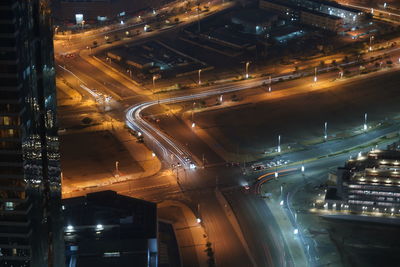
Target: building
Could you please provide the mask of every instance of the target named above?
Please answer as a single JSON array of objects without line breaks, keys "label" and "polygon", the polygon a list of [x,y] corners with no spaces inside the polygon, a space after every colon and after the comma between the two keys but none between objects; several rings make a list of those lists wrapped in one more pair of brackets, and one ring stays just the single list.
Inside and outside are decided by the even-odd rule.
[{"label": "building", "polygon": [[157,242],[157,205],[153,203],[120,195],[113,191],[104,191],[90,194],[83,197],[72,198],[63,200],[63,209],[65,220],[65,235],[67,262],[70,267],[79,267],[94,266],[99,267],[118,266],[153,267],[157,266],[158,247]]},{"label": "building", "polygon": [[300,12],[300,21],[304,24],[315,27],[334,32],[336,32],[342,27],[343,23],[343,22],[342,18],[335,16],[329,15],[319,12],[306,9],[301,9]]},{"label": "building", "polygon": [[110,20],[127,15],[132,15],[135,13],[151,8],[158,8],[162,4],[170,2],[170,0],[134,0],[136,1],[128,0],[58,0],[54,0],[54,8],[55,18],[60,21],[69,21],[75,23],[83,20],[89,23],[100,21]]},{"label": "building", "polygon": [[338,169],[335,179],[336,185],[328,188],[325,200],[325,208],[341,211],[351,211],[354,213],[360,213],[365,215],[380,216],[384,214],[392,216],[398,216],[400,212],[400,150],[393,147],[388,150],[383,151],[379,150],[374,150],[364,155],[360,155],[355,159],[351,159],[342,167]]},{"label": "building", "polygon": [[260,0],[260,8],[279,12],[281,16],[291,21],[298,21],[304,24],[336,32],[341,28],[343,24],[353,24],[357,23],[364,18],[364,13],[356,9],[341,5],[335,2],[320,0],[290,0],[286,1],[280,0]]},{"label": "building", "polygon": [[342,5],[338,3],[333,1],[321,0],[289,0],[294,4],[300,7],[330,15],[335,16],[342,18],[344,22],[350,24],[355,23],[359,21],[364,18],[364,13],[357,9]]},{"label": "building", "polygon": [[61,192],[58,135],[57,137],[55,76],[52,33],[49,0],[1,0],[0,6],[0,160],[0,266],[64,266],[63,223],[61,213]]},{"label": "building", "polygon": [[277,0],[260,0],[259,3],[259,7],[262,9],[267,10],[271,10],[276,12],[286,19],[288,19],[292,21],[296,20],[296,22],[299,18],[299,15],[297,10],[297,6],[296,6],[289,2],[284,2]]},{"label": "building", "polygon": [[242,25],[240,26],[243,27],[243,32],[253,34],[261,34],[268,30],[272,27],[274,23],[276,23],[278,19],[278,14],[261,9],[242,9],[234,14],[231,19],[232,24]]}]

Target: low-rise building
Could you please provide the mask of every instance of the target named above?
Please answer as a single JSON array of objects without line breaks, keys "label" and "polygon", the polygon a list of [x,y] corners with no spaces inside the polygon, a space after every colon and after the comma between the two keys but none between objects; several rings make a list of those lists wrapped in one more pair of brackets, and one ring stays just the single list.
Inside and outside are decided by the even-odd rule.
[{"label": "low-rise building", "polygon": [[95,266],[99,267],[116,266],[149,266],[153,267],[157,266],[158,245],[157,244],[157,209],[156,204],[142,200],[120,195],[113,191],[104,191],[100,192],[87,194],[87,196],[64,199],[62,208],[65,222],[65,235],[67,266],[74,267],[78,267]]},{"label": "low-rise building", "polygon": [[334,16],[325,14],[320,12],[305,9],[301,9],[303,10],[300,10],[300,19],[301,23],[326,30],[336,32],[340,29],[343,24],[343,20],[339,17]]},{"label": "low-rise building", "polygon": [[271,27],[278,19],[277,13],[269,12],[265,10],[259,9],[244,9],[237,12],[233,15],[231,19],[232,23],[243,26],[243,32],[254,34],[260,34],[271,28]]},{"label": "low-rise building", "polygon": [[380,216],[383,214],[394,216],[400,215],[400,151],[396,149],[382,151],[380,150],[374,150],[364,155],[360,154],[357,158],[348,160],[344,167],[339,168],[336,175],[336,185],[328,188],[325,200],[325,208],[340,211],[349,211],[366,215],[375,216]]}]

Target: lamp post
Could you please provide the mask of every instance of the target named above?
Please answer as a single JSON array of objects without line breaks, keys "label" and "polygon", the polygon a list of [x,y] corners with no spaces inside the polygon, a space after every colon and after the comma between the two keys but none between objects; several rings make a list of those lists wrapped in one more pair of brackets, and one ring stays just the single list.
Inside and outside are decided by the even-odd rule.
[{"label": "lamp post", "polygon": [[250,62],[246,62],[245,67],[246,73],[245,76],[247,80],[249,77],[248,69],[250,64]]},{"label": "lamp post", "polygon": [[374,36],[370,36],[369,41],[369,51],[372,51],[372,40],[374,40]]},{"label": "lamp post", "polygon": [[364,116],[364,125],[363,128],[365,132],[367,129],[367,113],[365,113]]},{"label": "lamp post", "polygon": [[198,72],[198,84],[201,85],[201,73],[202,69],[199,69]]},{"label": "lamp post", "polygon": [[317,67],[315,67],[314,80],[315,84],[317,81]]},{"label": "lamp post", "polygon": [[116,175],[114,176],[119,177],[119,161],[116,161],[115,163],[115,167]]},{"label": "lamp post", "polygon": [[272,84],[272,78],[273,77],[269,76],[269,87],[268,91],[271,92],[272,90],[271,86]]},{"label": "lamp post", "polygon": [[278,135],[278,143],[277,152],[280,153],[281,151],[281,144],[280,146],[281,142],[281,135]]},{"label": "lamp post", "polygon": [[154,94],[155,86],[155,82],[157,78],[156,74],[155,76],[154,74],[152,78],[153,88],[153,92]]}]

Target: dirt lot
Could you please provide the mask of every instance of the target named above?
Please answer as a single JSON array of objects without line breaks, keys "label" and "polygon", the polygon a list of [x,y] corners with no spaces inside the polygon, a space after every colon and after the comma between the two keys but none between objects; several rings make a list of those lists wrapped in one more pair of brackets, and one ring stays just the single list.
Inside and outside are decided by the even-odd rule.
[{"label": "dirt lot", "polygon": [[119,170],[121,175],[132,173],[142,172],[143,170],[138,163],[134,160],[121,142],[108,131],[102,131],[100,132],[93,132],[64,135],[60,135],[61,145],[61,162],[64,178],[67,179],[83,181],[93,180],[97,178],[103,178],[112,176],[115,172],[115,162],[119,161]]},{"label": "dirt lot", "polygon": [[328,122],[328,135],[363,125],[364,121],[364,113],[368,112],[368,122],[384,120],[400,114],[399,102],[400,98],[400,77],[399,72],[392,72],[375,77],[335,86],[330,89],[311,94],[295,96],[289,98],[266,101],[225,109],[196,113],[196,123],[203,128],[228,151],[234,153],[260,153],[267,148],[277,146],[277,135],[282,135],[282,143],[292,143],[323,136],[324,121]]}]

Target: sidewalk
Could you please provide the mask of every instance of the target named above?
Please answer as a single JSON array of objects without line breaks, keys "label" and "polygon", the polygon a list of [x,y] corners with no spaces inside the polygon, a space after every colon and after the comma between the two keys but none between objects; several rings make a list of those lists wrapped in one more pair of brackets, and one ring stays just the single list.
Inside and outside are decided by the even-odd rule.
[{"label": "sidewalk", "polygon": [[292,224],[288,219],[282,206],[280,206],[279,202],[273,199],[265,200],[266,205],[267,205],[280,228],[284,239],[287,245],[291,255],[291,257],[295,266],[303,267],[307,267],[307,259],[302,246],[299,236],[294,234],[295,229]]},{"label": "sidewalk", "polygon": [[167,200],[158,204],[158,217],[172,222],[176,238],[178,243],[182,266],[195,266],[206,267],[208,258],[205,252],[207,240],[208,239],[203,227],[196,220],[196,218],[191,209],[182,203],[177,201]]}]

